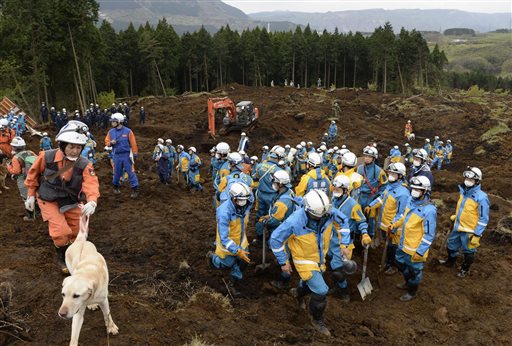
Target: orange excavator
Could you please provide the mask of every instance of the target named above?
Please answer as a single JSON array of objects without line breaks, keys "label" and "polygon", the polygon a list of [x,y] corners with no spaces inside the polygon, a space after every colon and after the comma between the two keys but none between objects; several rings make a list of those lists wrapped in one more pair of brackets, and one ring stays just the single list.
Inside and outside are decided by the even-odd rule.
[{"label": "orange excavator", "polygon": [[233,131],[250,128],[260,116],[259,108],[255,107],[252,101],[242,101],[236,104],[228,97],[222,98],[208,98],[208,123],[209,133],[214,139],[216,136],[216,128],[217,124],[222,124],[219,130],[219,134],[223,135]]}]

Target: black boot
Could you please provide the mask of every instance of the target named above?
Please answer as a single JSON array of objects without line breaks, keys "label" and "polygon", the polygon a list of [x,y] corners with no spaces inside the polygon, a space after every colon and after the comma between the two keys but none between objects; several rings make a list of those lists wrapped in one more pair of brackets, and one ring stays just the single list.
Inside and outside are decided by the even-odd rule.
[{"label": "black boot", "polygon": [[315,293],[312,293],[309,304],[309,308],[311,316],[312,317],[311,322],[314,328],[323,335],[330,336],[331,334],[329,330],[326,326],[323,320],[323,314],[327,304],[326,297],[325,295],[319,295]]},{"label": "black boot", "polygon": [[23,218],[23,220],[29,222],[33,222],[35,219],[35,210],[34,212],[27,210],[25,210],[26,215]]},{"label": "black boot", "polygon": [[132,192],[130,196],[133,200],[134,199],[138,198],[139,194],[139,186],[135,186],[137,187],[132,188]]},{"label": "black boot", "polygon": [[120,194],[121,192],[119,186],[115,186],[115,184],[113,188],[113,193],[116,194]]},{"label": "black boot", "polygon": [[231,293],[233,297],[237,297],[241,295],[241,294],[240,290],[239,292],[240,280],[230,277],[227,284],[228,288]]},{"label": "black boot", "polygon": [[310,293],[309,287],[305,286],[305,287],[299,285],[297,288],[291,288],[290,292],[297,300],[300,309],[306,310],[305,300],[304,297],[309,293]]},{"label": "black boot", "polygon": [[475,257],[475,253],[464,253],[463,256],[464,256],[464,260],[462,264],[459,273],[456,275],[460,278],[463,278],[468,275],[470,267],[474,261]]},{"label": "black boot", "polygon": [[69,246],[70,245],[65,245],[67,246],[60,247],[56,247],[56,250],[58,263],[61,269],[62,273],[67,274],[69,274],[69,270],[68,270],[65,259],[65,255],[66,251]]},{"label": "black boot", "polygon": [[280,276],[280,280],[275,280],[270,283],[272,286],[280,290],[288,290],[289,288],[289,284],[291,277],[291,276],[281,274]]}]

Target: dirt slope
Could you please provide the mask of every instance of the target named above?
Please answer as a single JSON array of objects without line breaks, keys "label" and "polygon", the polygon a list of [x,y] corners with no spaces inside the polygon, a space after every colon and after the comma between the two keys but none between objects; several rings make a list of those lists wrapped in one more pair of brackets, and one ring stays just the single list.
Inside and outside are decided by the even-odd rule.
[{"label": "dirt slope", "polygon": [[[191,193],[177,185],[161,186],[149,156],[157,137],[172,138],[175,144],[193,145],[206,151],[213,143],[206,134],[206,95],[192,95],[165,99],[155,98],[134,101],[134,108],[143,104],[148,111],[146,126],[132,125],[143,154],[137,165],[142,188],[141,198],[135,201],[128,199],[129,191],[124,187],[120,198],[112,194],[110,166],[102,160],[97,167],[102,196],[96,213],[91,220],[90,238],[105,257],[110,269],[110,300],[113,318],[120,329],[120,334],[107,340],[101,312],[87,312],[79,341],[84,345],[177,345],[189,342],[196,334],[209,343],[233,345],[300,344],[332,345],[345,343],[360,344],[508,344],[512,338],[512,332],[509,327],[512,322],[512,258],[510,244],[493,235],[498,220],[512,211],[510,181],[512,167],[504,136],[489,143],[481,142],[480,137],[500,121],[510,125],[510,114],[496,120],[494,109],[511,104],[510,97],[487,95],[482,103],[467,103],[461,94],[449,99],[438,97],[419,97],[404,101],[396,95],[386,95],[364,91],[340,90],[330,93],[314,89],[266,88],[257,89],[235,85],[225,90],[233,100],[251,99],[264,110],[264,115],[250,134],[252,155],[264,144],[296,144],[302,139],[317,142],[327,127],[333,99],[339,99],[344,112],[339,127],[341,134],[337,144],[346,144],[357,153],[368,141],[377,141],[381,153],[388,152],[391,144],[403,144],[402,131],[405,120],[412,119],[418,137],[439,136],[452,139],[455,148],[453,165],[446,170],[435,172],[436,184],[432,197],[445,201],[439,210],[437,231],[440,237],[447,228],[458,197],[456,184],[461,182],[461,172],[468,163],[482,167],[484,174],[484,190],[491,194],[491,221],[470,277],[462,280],[455,277],[455,270],[447,270],[435,264],[441,240],[436,240],[417,299],[407,305],[397,300],[401,293],[393,287],[401,280],[398,276],[377,278],[377,264],[380,259],[380,250],[370,255],[369,275],[376,289],[370,301],[360,302],[355,284],[359,281],[359,273],[350,280],[353,302],[344,306],[338,298],[329,297],[326,320],[333,333],[331,338],[320,337],[309,326],[307,314],[300,310],[291,296],[271,290],[267,283],[278,275],[279,267],[273,266],[266,274],[256,274],[250,266],[245,279],[244,297],[229,302],[222,279],[227,273],[209,270],[203,257],[214,241],[215,229],[211,182],[207,174],[208,156],[202,152],[205,193]],[[35,345],[67,345],[72,324],[57,317],[62,277],[56,269],[54,251],[45,226],[40,220],[31,225],[21,221],[23,210],[13,181],[8,181],[9,190],[0,195],[0,282],[7,281],[13,285],[13,297],[8,311],[11,317],[30,326],[29,335]],[[239,134],[234,133],[223,138],[233,146],[237,144]],[[446,320],[434,313],[443,306],[447,309]],[[16,340],[5,335],[0,332],[0,344]],[[105,132],[95,131],[101,147]],[[253,262],[260,262],[260,253],[252,251]],[[307,113],[301,121],[292,116],[300,112]],[[33,137],[29,142],[35,150],[37,142]],[[422,145],[424,139],[418,138],[415,144]]]}]

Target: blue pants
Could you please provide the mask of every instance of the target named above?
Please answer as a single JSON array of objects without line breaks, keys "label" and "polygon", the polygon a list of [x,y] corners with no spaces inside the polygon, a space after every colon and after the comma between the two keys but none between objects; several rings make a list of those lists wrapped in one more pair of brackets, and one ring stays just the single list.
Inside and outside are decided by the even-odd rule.
[{"label": "blue pants", "polygon": [[[329,252],[328,252],[331,257],[330,266],[333,271],[339,269],[343,268],[343,262],[341,256],[340,247],[338,241],[338,233],[334,231],[330,243],[329,248]],[[348,287],[348,280],[344,277],[343,279],[337,282],[339,287],[343,289]]]},{"label": "blue pants", "polygon": [[193,169],[195,170],[189,169],[188,174],[188,182],[190,187],[200,191],[204,190],[197,178],[199,174],[199,169]]},{"label": "blue pants", "polygon": [[476,253],[478,249],[474,248],[469,248],[469,242],[470,244],[469,236],[472,234],[465,232],[460,232],[453,229],[451,233],[450,233],[447,246],[450,257],[457,257],[460,249],[462,246],[462,253]]},{"label": "blue pants", "polygon": [[306,281],[300,280],[299,285],[300,286],[302,287],[307,286],[312,292],[316,294],[326,296],[329,290],[329,288],[327,284],[326,284],[322,273],[318,271],[312,271],[313,276],[312,277],[312,278]]},{"label": "blue pants", "polygon": [[174,160],[172,157],[169,161],[169,177],[171,178],[173,176],[174,168]]},{"label": "blue pants", "polygon": [[431,167],[431,169],[437,165],[437,169],[440,170],[441,170],[442,165],[443,161],[443,158],[435,157],[431,164],[430,169]]},{"label": "blue pants", "polygon": [[231,272],[230,274],[234,279],[239,280],[243,279],[243,269],[245,266],[240,267],[242,260],[235,256],[226,256],[223,260],[215,254],[212,259],[212,262],[215,268],[222,269],[231,268]]},{"label": "blue pants", "polygon": [[158,174],[161,182],[164,183],[169,183],[170,179],[169,174],[169,167],[168,160],[166,160],[162,158],[157,163]]},{"label": "blue pants", "polygon": [[125,170],[128,174],[131,187],[134,188],[138,186],[139,184],[137,177],[134,171],[132,162],[130,158],[129,153],[125,153],[121,154],[114,154],[113,157],[114,168],[113,185],[115,186],[119,186],[119,182]]},{"label": "blue pants", "polygon": [[273,199],[277,195],[274,193],[266,193],[258,191],[257,195],[258,201],[258,209],[256,213],[256,232],[258,237],[263,237],[263,231],[264,225],[258,221],[262,216],[269,214],[269,210],[272,204]]},{"label": "blue pants", "polygon": [[401,271],[408,286],[417,286],[420,284],[422,277],[422,273],[425,263],[425,262],[412,262],[412,256],[406,253],[399,248],[398,248],[396,252],[395,261],[398,268]]}]

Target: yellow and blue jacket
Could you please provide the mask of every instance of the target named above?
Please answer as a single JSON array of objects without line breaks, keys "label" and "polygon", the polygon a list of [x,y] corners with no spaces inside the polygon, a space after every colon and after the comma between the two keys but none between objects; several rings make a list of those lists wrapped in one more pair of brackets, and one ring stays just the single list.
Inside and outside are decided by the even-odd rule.
[{"label": "yellow and blue jacket", "polygon": [[352,198],[357,199],[359,194],[360,188],[363,183],[364,179],[364,177],[360,174],[356,172],[356,167],[350,169],[345,172],[342,171],[341,166],[339,170],[339,171],[336,175],[336,177],[340,175],[344,175],[348,177],[350,182],[349,193],[349,194]]},{"label": "yellow and blue jacket", "polygon": [[375,209],[380,208],[377,225],[379,226],[381,230],[386,231],[389,225],[396,221],[404,212],[411,194],[403,181],[397,181],[392,183],[388,183],[384,192],[369,204],[370,208]]},{"label": "yellow and blue jacket", "polygon": [[334,197],[332,201],[333,207],[340,210],[343,214],[347,216],[352,239],[354,234],[363,234],[368,233],[368,225],[365,217],[362,211],[360,204],[353,198],[348,195],[344,195],[339,198]]},{"label": "yellow and blue jacket", "polygon": [[333,208],[330,214],[319,220],[309,219],[304,208],[298,209],[273,232],[270,239],[270,246],[280,265],[286,264],[289,260],[289,256],[285,249],[285,243],[287,243],[295,267],[301,279],[305,281],[311,279],[314,271],[323,272],[325,268],[326,255],[329,249],[330,242],[333,232],[337,232],[340,240],[340,246],[338,249],[341,253],[341,246],[348,247],[350,243],[350,232],[347,217],[340,211]]},{"label": "yellow and blue jacket", "polygon": [[330,181],[323,170],[320,168],[316,168],[311,170],[307,173],[301,177],[299,184],[295,187],[295,192],[297,196],[304,196],[308,192],[313,189],[318,189],[323,191],[330,197],[332,188]]},{"label": "yellow and blue jacket", "polygon": [[214,189],[217,190],[222,178],[230,174],[230,164],[227,160],[225,161],[219,161],[219,167],[216,175],[214,181]]},{"label": "yellow and blue jacket", "polygon": [[276,194],[276,192],[272,187],[272,179],[271,181],[272,174],[282,169],[278,166],[276,161],[271,157],[269,156],[268,160],[257,165],[255,174],[254,178],[258,183],[258,193],[271,194]]},{"label": "yellow and blue jacket", "polygon": [[236,256],[237,251],[240,249],[247,249],[248,243],[246,232],[251,208],[255,198],[252,195],[246,206],[242,208],[237,206],[236,207],[230,198],[226,203],[222,203],[216,210],[217,227],[216,236],[216,247],[215,254],[223,259],[227,256]]},{"label": "yellow and blue jacket", "polygon": [[290,187],[284,193],[280,194],[275,198],[269,213],[270,217],[265,223],[271,233],[274,230],[292,214],[295,209],[296,203],[295,205],[294,199],[295,195]]},{"label": "yellow and blue jacket", "polygon": [[228,175],[222,178],[220,184],[218,185],[218,189],[216,193],[216,198],[218,202],[222,203],[229,198],[229,190],[232,184],[239,182],[243,183],[249,187],[253,188],[254,183],[251,176],[242,172],[239,167],[235,167],[232,172]]},{"label": "yellow and blue jacket", "polygon": [[436,225],[436,217],[437,209],[427,196],[422,200],[410,198],[404,213],[396,222],[392,224],[392,228],[400,228],[401,233],[399,247],[402,251],[412,256],[415,253],[422,257],[421,262],[425,262],[428,256],[429,249],[435,237]]},{"label": "yellow and blue jacket", "polygon": [[476,185],[470,188],[466,188],[462,185],[459,186],[460,196],[457,205],[457,210],[456,215],[452,216],[452,220],[454,221],[454,230],[461,232],[471,233],[480,237],[485,230],[489,220],[489,208],[490,204],[487,194],[481,190],[481,185]]}]

